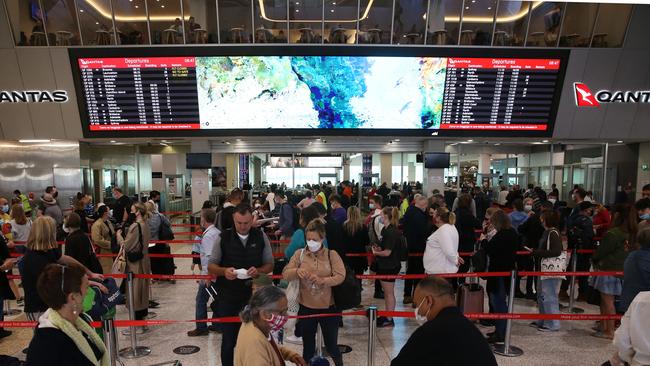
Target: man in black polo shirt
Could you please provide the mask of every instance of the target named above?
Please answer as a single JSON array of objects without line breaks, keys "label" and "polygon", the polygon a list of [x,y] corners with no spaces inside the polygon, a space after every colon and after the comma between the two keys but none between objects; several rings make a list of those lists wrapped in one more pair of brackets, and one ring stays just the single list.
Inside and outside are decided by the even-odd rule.
[{"label": "man in black polo shirt", "polygon": [[416,288],[413,300],[416,307],[416,321],[422,324],[411,336],[396,358],[392,361],[391,366],[410,366],[414,365],[429,366],[437,365],[444,366],[497,366],[496,360],[488,343],[481,333],[462,313],[456,306],[453,288],[449,282],[439,277],[430,277],[420,281]]},{"label": "man in black polo shirt", "polygon": [[129,197],[123,194],[122,188],[117,187],[113,187],[112,192],[114,197],[116,201],[113,211],[113,217],[117,225],[120,225],[128,220],[128,215],[131,211],[131,207],[132,203]]},{"label": "man in black polo shirt", "polygon": [[[216,284],[218,295],[218,317],[238,316],[240,312],[248,302],[252,294],[252,278],[257,278],[259,274],[273,272],[273,257],[269,239],[261,230],[252,227],[253,221],[252,210],[249,205],[241,204],[235,208],[232,219],[234,223],[234,228],[224,230],[214,245],[208,268],[209,274],[217,277]],[[241,323],[224,323],[221,350],[221,365],[226,366],[233,366],[234,351]]]}]

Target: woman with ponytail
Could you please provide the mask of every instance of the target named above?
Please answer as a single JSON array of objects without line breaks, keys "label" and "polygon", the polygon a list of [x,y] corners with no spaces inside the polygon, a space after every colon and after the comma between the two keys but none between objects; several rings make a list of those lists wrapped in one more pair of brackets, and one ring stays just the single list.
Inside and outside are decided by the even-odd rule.
[{"label": "woman with ponytail", "polygon": [[424,254],[423,261],[426,274],[433,274],[456,273],[460,265],[464,263],[458,253],[459,235],[455,225],[456,219],[455,214],[444,207],[439,207],[434,212],[433,218],[434,224],[437,228],[432,235],[428,238]]},{"label": "woman with ponytail", "polygon": [[[376,258],[377,270],[377,275],[395,275],[399,273],[401,266],[400,253],[402,242],[402,234],[398,231],[399,210],[395,207],[384,207],[381,214],[384,225],[381,231],[380,245],[373,245],[372,250]],[[394,291],[395,283],[395,279],[382,279],[380,282],[384,292],[385,306],[385,311],[394,311],[396,301]],[[377,320],[377,327],[387,327],[394,326],[394,322],[392,318],[386,317],[379,317]]]}]

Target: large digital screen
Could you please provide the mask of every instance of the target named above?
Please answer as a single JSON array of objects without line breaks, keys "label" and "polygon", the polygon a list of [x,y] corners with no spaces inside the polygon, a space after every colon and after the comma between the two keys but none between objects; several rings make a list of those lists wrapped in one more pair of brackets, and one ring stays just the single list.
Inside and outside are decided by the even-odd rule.
[{"label": "large digital screen", "polygon": [[212,48],[176,49],[108,49],[70,49],[85,137],[149,136],[256,135],[317,134],[321,135],[502,136],[551,136],[568,54],[564,51],[473,49],[347,47],[289,47]]}]

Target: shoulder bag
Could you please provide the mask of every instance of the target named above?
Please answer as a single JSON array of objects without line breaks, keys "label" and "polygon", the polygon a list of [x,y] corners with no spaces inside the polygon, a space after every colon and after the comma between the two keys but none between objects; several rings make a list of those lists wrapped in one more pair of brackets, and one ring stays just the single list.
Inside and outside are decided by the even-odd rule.
[{"label": "shoulder bag", "polygon": [[[541,264],[540,266],[541,272],[564,272],[567,267],[567,251],[563,249],[561,253],[558,257],[542,258],[541,260]],[[565,276],[541,276],[540,278],[541,280],[548,279],[565,279]],[[550,250],[550,238],[551,234],[555,232],[559,237],[559,233],[553,229],[549,234],[547,238],[547,251]]]},{"label": "shoulder bag", "polygon": [[[299,308],[299,304],[298,300],[300,287],[300,279],[296,277],[296,279],[289,281],[288,285],[286,289],[285,293],[287,297],[288,305],[288,314],[293,315],[297,315]],[[302,262],[304,255],[305,250],[304,247],[301,251],[298,267],[299,269]]]},{"label": "shoulder bag", "polygon": [[143,251],[142,234],[141,227],[139,223],[136,223],[138,229],[139,241],[139,246],[137,250],[136,251],[132,251],[126,252],[126,256],[128,261],[134,263],[132,262],[137,262],[142,260],[144,256]]},{"label": "shoulder bag", "polygon": [[[336,308],[339,310],[345,310],[357,307],[361,304],[361,287],[359,281],[356,279],[354,271],[344,262],[343,263],[345,270],[345,277],[343,282],[336,286],[332,287],[332,294]],[[330,252],[328,248],[328,259],[330,262],[330,268],[332,268]]]}]

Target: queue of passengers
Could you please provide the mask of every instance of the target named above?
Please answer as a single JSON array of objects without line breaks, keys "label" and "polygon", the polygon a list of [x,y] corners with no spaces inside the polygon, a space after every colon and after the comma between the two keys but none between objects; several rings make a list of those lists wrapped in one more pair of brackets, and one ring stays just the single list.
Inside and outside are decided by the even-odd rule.
[{"label": "queue of passengers", "polygon": [[[221,365],[282,365],[286,360],[302,366],[316,355],[316,332],[319,325],[329,354],[337,366],[345,362],[337,346],[340,316],[302,319],[288,324],[286,315],[294,305],[298,316],[339,312],[331,289],[344,283],[347,271],[393,276],[401,272],[402,249],[411,254],[406,262],[406,274],[427,274],[426,279],[406,281],[401,303],[413,305],[420,326],[391,364],[396,365],[423,364],[484,365],[497,364],[487,344],[504,342],[505,320],[480,322],[495,329],[484,338],[476,326],[463,317],[456,305],[456,294],[464,281],[441,279],[438,274],[474,271],[496,272],[545,268],[551,262],[567,263],[567,250],[594,249],[593,254],[577,253],[577,271],[624,271],[624,277],[610,276],[579,277],[579,300],[598,299],[602,314],[627,313],[618,331],[614,320],[599,321],[594,337],[615,339],[618,351],[609,362],[644,363],[650,355],[647,337],[640,340],[637,328],[645,323],[629,320],[647,318],[648,296],[641,296],[650,290],[650,186],[644,187],[644,197],[632,206],[626,202],[609,208],[587,200],[587,192],[577,186],[572,192],[572,208],[560,201],[556,190],[547,193],[535,186],[523,191],[516,186],[490,203],[486,191],[476,188],[460,193],[448,210],[446,198],[437,191],[427,198],[418,188],[395,185],[398,195],[384,184],[369,196],[367,208],[352,204],[358,186],[347,182],[338,187],[316,186],[301,198],[274,187],[250,207],[239,189],[232,190],[224,207],[217,211],[207,202],[201,213],[202,236],[192,250],[198,254],[200,271],[216,279],[199,283],[196,300],[196,319],[206,319],[210,288],[217,295],[210,307],[218,317],[241,316],[243,323],[214,324],[188,332],[189,337],[207,335],[210,331],[221,332]],[[118,187],[113,189],[115,203],[112,210],[101,204],[88,215],[86,196],[79,196],[74,211],[58,223],[59,210],[47,208],[56,205],[56,190],[44,194],[34,221],[28,224],[27,206],[19,191],[10,210],[7,201],[0,198],[4,221],[12,226],[0,242],[2,270],[10,270],[17,262],[8,255],[9,248],[25,254],[19,266],[25,295],[25,310],[29,319],[41,323],[29,348],[27,364],[37,365],[44,349],[62,358],[60,364],[76,364],[79,356],[90,364],[103,364],[105,351],[88,332],[78,316],[89,286],[104,294],[112,292],[101,273],[120,266],[119,261],[98,259],[94,253],[121,251],[124,259],[119,270],[144,274],[153,272],[147,244],[169,222],[158,213],[155,191],[148,203],[132,203]],[[517,283],[517,297],[536,299],[540,313],[557,314],[568,289],[568,281],[551,276],[526,279],[525,294]],[[509,278],[489,277],[486,286],[490,313],[506,313]],[[269,284],[254,295],[251,281],[273,272],[281,274],[286,282],[297,282],[297,293],[286,294]],[[136,320],[146,319],[149,306],[149,280],[136,279],[134,295]],[[386,311],[396,309],[395,279],[376,281],[374,298],[384,299]],[[277,268],[268,234],[289,241],[284,268]],[[287,333],[286,341],[303,345],[302,356],[287,350],[272,335]],[[453,343],[449,328],[468,341],[475,352],[464,352]],[[551,332],[561,329],[558,319],[530,324],[540,331]],[[365,258],[346,256],[350,253],[371,253],[374,259],[370,267]],[[65,232],[66,254],[55,242],[60,231]],[[394,327],[392,318],[378,318],[377,327]],[[485,252],[487,265],[483,269],[475,252]],[[277,214],[277,223],[267,227],[264,219]],[[531,252],[531,256],[516,256],[519,249]],[[62,282],[53,290],[46,282]],[[84,230],[92,222],[89,239]],[[361,209],[370,211],[364,220]],[[25,247],[14,242],[26,239]],[[5,337],[11,333],[3,329],[0,334]],[[250,352],[247,345],[260,351]]]}]

